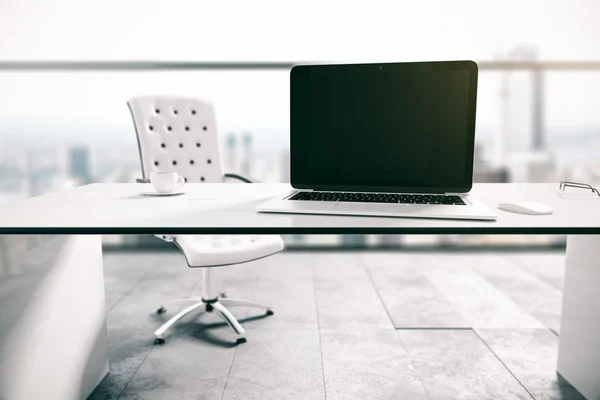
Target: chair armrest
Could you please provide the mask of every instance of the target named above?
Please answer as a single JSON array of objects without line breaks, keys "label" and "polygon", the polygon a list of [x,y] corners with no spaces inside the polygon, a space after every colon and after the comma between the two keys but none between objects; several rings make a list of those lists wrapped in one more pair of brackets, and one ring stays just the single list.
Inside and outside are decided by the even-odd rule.
[{"label": "chair armrest", "polygon": [[140,178],[136,178],[135,181],[137,183],[150,183],[150,180],[148,179]]},{"label": "chair armrest", "polygon": [[259,183],[259,181],[255,179],[243,176],[238,174],[230,173],[225,173],[224,176],[225,178],[229,178],[236,179],[245,183]]}]

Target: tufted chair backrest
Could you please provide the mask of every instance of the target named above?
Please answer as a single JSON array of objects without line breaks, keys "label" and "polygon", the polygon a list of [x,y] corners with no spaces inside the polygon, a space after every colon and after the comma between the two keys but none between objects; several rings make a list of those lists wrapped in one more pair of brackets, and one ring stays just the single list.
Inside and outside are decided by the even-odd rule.
[{"label": "tufted chair backrest", "polygon": [[223,176],[214,108],[211,103],[196,98],[165,96],[141,96],[129,99],[128,104],[135,125],[144,179],[150,179],[150,173],[155,171],[176,172],[190,182],[223,182]]}]

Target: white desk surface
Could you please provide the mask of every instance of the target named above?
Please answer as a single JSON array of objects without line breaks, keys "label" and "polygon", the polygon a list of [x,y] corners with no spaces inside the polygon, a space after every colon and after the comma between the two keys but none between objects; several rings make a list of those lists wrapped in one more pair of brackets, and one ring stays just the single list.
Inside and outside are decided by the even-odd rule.
[{"label": "white desk surface", "polygon": [[[590,192],[576,190],[561,194],[557,184],[476,184],[470,194],[478,197],[498,214],[497,222],[430,219],[256,213],[255,207],[273,196],[284,193],[291,188],[288,184],[186,184],[184,195],[171,197],[148,197],[140,194],[151,190],[150,184],[93,184],[8,204],[0,208],[0,233],[52,234],[57,233],[71,234],[204,233],[306,233],[424,233],[555,234],[600,234],[600,199]],[[521,215],[495,209],[499,203],[514,201],[539,201],[552,207],[555,214],[544,216]]]}]

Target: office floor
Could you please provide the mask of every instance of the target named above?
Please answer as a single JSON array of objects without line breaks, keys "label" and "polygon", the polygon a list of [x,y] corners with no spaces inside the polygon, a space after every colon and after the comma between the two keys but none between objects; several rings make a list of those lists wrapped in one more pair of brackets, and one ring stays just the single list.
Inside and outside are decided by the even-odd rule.
[{"label": "office floor", "polygon": [[174,310],[161,317],[153,313],[162,300],[194,294],[199,290],[200,272],[187,268],[180,253],[109,253],[105,255],[105,274],[107,295],[110,372],[90,399],[412,399],[582,399],[571,387],[559,383],[555,374],[565,256],[557,252],[522,253],[492,252],[329,252],[290,252],[244,265],[219,269],[219,283],[230,297],[241,297],[272,305],[276,315],[259,319],[242,309],[234,309],[234,315],[245,319],[248,342],[235,347],[233,332],[211,313],[185,319],[163,345],[154,346],[152,333]]}]

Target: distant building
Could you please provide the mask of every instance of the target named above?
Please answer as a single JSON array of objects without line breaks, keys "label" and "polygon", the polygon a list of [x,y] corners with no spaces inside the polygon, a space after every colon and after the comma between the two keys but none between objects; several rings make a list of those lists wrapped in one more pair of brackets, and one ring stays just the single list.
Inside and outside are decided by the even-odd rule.
[{"label": "distant building", "polygon": [[244,132],[242,139],[242,158],[240,166],[240,174],[247,176],[252,176],[254,164],[253,143],[253,138],[251,132]]},{"label": "distant building", "polygon": [[233,133],[228,133],[226,138],[225,145],[224,158],[225,172],[232,173],[238,172],[238,165],[237,144],[236,135]]},{"label": "distant building", "polygon": [[68,173],[69,177],[76,180],[80,184],[87,184],[92,182],[92,171],[90,149],[86,146],[72,146],[68,148]]},{"label": "distant building", "polygon": [[341,235],[340,238],[340,242],[343,248],[344,247],[364,247],[367,241],[367,237],[366,235],[356,234],[350,234],[348,235]]},{"label": "distant building", "polygon": [[0,147],[0,204],[13,200],[29,197],[29,192],[27,183],[26,164],[26,160],[23,153],[13,148],[9,149]]},{"label": "distant building", "polygon": [[[509,173],[517,181],[545,181],[553,175],[551,162],[541,161],[553,158],[545,152],[544,109],[544,86],[543,71],[536,69],[529,70],[507,70],[502,73],[499,93],[500,97],[500,120],[496,135],[496,151],[495,164],[500,167],[510,167]],[[531,46],[519,46],[512,49],[507,55],[508,61],[523,62],[536,62],[538,58],[538,52],[536,48]]]}]

